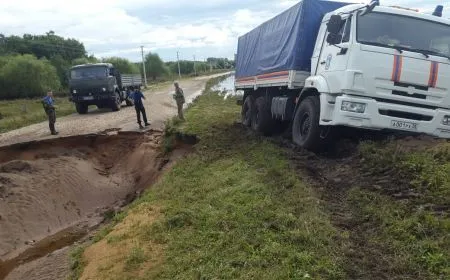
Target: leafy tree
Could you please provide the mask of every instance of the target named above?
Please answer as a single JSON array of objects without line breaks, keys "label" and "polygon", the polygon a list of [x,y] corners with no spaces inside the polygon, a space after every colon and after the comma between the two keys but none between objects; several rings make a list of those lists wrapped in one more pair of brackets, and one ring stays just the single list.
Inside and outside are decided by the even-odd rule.
[{"label": "leafy tree", "polygon": [[6,63],[4,63],[0,70],[0,98],[4,99],[19,98],[26,98],[42,96],[48,89],[59,90],[61,86],[55,67],[46,59],[38,59],[32,55],[19,55],[8,58]]},{"label": "leafy tree", "polygon": [[3,44],[4,53],[16,54],[33,54],[38,58],[47,57],[45,58],[50,58],[56,55],[60,55],[66,60],[70,61],[77,58],[85,56],[86,52],[84,45],[80,42],[74,39],[67,39],[57,35],[52,30],[43,35],[36,35],[26,34],[21,37],[18,36],[0,37],[0,41],[3,41],[2,46]]},{"label": "leafy tree", "polygon": [[168,70],[166,66],[157,53],[150,53],[146,55],[145,59],[145,63],[147,76],[153,78],[151,79],[156,80],[156,78],[161,77],[168,74]]},{"label": "leafy tree", "polygon": [[102,61],[104,62],[113,64],[117,70],[118,69],[120,73],[127,74],[137,74],[141,73],[139,67],[135,64],[124,58],[116,57],[112,57],[108,58],[103,58]]},{"label": "leafy tree", "polygon": [[69,79],[68,75],[68,72],[70,68],[71,64],[61,56],[62,55],[57,54],[50,59],[50,63],[55,67],[58,76],[62,86],[67,88]]},{"label": "leafy tree", "polygon": [[72,60],[72,66],[86,64],[91,63],[95,63],[100,62],[95,57],[91,56],[89,57],[82,57]]}]

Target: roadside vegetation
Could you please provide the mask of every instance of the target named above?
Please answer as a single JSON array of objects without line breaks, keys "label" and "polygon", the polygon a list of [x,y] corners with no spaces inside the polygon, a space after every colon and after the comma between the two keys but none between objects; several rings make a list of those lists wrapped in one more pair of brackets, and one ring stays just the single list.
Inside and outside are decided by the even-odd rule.
[{"label": "roadside vegetation", "polygon": [[450,143],[443,141],[438,142],[414,141],[408,145],[407,141],[400,140],[383,143],[364,143],[360,148],[366,169],[370,169],[372,173],[382,175],[388,173],[393,173],[390,186],[383,186],[383,181],[387,178],[381,179],[381,186],[374,185],[371,189],[355,188],[349,192],[349,201],[355,220],[361,224],[371,226],[363,230],[368,247],[375,248],[388,266],[383,269],[391,273],[396,271],[400,275],[409,275],[416,279],[450,279]]},{"label": "roadside vegetation", "polygon": [[174,135],[179,132],[189,135],[195,134],[200,140],[193,153],[182,159],[123,214],[123,220],[103,231],[78,259],[84,266],[80,279],[449,279],[450,223],[449,217],[450,167],[450,145],[444,141],[400,140],[381,142],[363,142],[354,154],[343,161],[287,148],[283,139],[259,137],[235,122],[239,117],[239,109],[233,98],[226,99],[210,89],[218,80],[210,80],[204,93],[186,112],[186,123],[175,119],[168,124],[162,149],[169,153],[174,147]]},{"label": "roadside vegetation", "polygon": [[[0,133],[2,133],[47,120],[47,116],[44,110],[40,99],[19,99],[15,100],[0,101]],[[59,117],[71,114],[75,112],[75,108],[73,103],[69,102],[68,98],[60,98],[56,97],[57,107],[56,113],[58,118]]]},{"label": "roadside vegetation", "polygon": [[207,90],[186,113],[186,123],[176,122],[174,129],[190,134],[196,134],[200,139],[196,152],[183,159],[139,200],[131,208],[122,222],[100,241],[87,248],[83,257],[87,263],[81,279],[310,279],[345,279],[341,265],[339,242],[340,236],[325,213],[315,192],[298,178],[294,170],[290,170],[284,151],[268,141],[249,134],[235,122],[240,114],[234,99],[226,99]]}]

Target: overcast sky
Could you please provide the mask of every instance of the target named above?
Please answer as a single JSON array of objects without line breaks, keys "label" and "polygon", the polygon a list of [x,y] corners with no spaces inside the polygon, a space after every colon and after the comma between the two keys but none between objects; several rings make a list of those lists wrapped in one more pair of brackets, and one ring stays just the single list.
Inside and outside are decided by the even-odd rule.
[{"label": "overcast sky", "polygon": [[[151,51],[158,52],[165,61],[176,60],[176,51],[180,50],[180,59],[192,59],[195,54],[198,60],[211,56],[233,58],[235,51],[238,37],[268,19],[298,2],[298,0],[208,0],[204,1],[180,0],[34,0],[0,0],[0,32],[6,35],[21,35],[25,33],[42,34],[51,30],[62,36],[76,38],[84,43],[88,52],[98,57],[113,56],[122,56],[137,62],[140,58],[140,45],[144,46],[146,52]],[[430,13],[438,3],[445,5],[445,16],[450,17],[450,1],[418,0],[380,0],[385,5],[399,5],[411,8],[417,8],[424,12]],[[368,0],[347,0],[346,2],[368,3]]]}]

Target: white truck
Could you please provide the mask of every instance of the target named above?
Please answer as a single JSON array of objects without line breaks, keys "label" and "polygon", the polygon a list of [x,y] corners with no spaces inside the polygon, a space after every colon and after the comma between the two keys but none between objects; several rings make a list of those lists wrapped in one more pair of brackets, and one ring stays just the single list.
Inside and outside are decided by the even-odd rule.
[{"label": "white truck", "polygon": [[239,38],[236,72],[235,89],[244,91],[242,106],[242,123],[261,133],[267,134],[283,122],[290,122],[292,126],[292,137],[295,144],[311,150],[320,149],[327,139],[330,130],[340,126],[353,127],[374,130],[396,130],[427,134],[442,138],[450,138],[450,20],[442,18],[443,6],[438,6],[432,15],[405,8],[380,6],[379,1],[374,1],[368,5],[310,0],[304,0],[295,6]]}]

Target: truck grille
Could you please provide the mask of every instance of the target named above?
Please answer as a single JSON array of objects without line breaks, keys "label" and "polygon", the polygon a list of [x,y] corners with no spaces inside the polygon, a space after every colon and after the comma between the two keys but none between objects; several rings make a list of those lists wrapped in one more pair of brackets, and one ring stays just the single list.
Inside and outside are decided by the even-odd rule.
[{"label": "truck grille", "polygon": [[92,88],[90,89],[85,89],[77,90],[77,95],[86,96],[84,95],[89,95],[89,93],[93,93],[91,94],[94,95],[103,94],[102,88]]},{"label": "truck grille", "polygon": [[393,117],[401,118],[406,119],[420,121],[431,121],[433,118],[433,116],[431,116],[406,112],[392,110],[388,110],[380,109],[379,112],[382,115]]},{"label": "truck grille", "polygon": [[418,93],[410,94],[409,94],[406,92],[395,90],[393,90],[392,93],[394,95],[408,97],[420,99],[426,100],[427,99],[426,95],[422,94],[416,94]]}]

